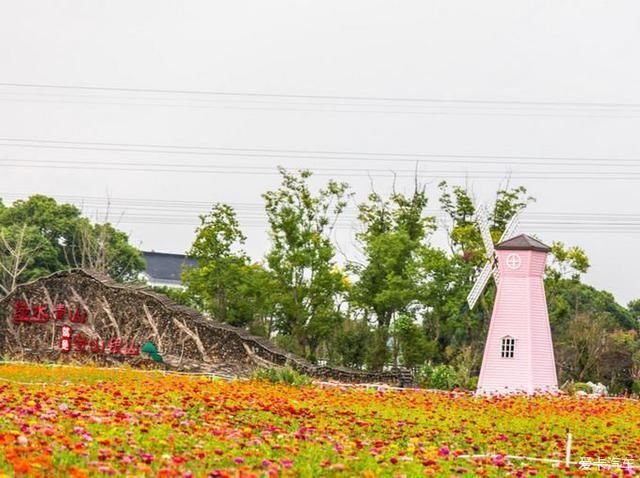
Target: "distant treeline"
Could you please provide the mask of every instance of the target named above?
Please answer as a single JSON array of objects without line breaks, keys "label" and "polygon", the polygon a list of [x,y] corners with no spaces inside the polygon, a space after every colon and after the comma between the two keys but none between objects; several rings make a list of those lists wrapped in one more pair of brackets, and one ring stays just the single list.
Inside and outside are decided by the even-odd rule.
[{"label": "distant treeline", "polygon": [[[165,290],[176,301],[202,310],[217,320],[244,327],[314,361],[377,370],[391,364],[416,369],[417,377],[426,385],[445,388],[472,387],[480,365],[495,289],[491,284],[473,311],[466,304],[466,296],[487,259],[474,217],[476,208],[467,189],[441,182],[435,195],[446,220],[442,225],[427,213],[428,198],[426,188],[416,185],[409,194],[394,192],[384,197],[373,192],[358,206],[356,242],[359,255],[340,267],[332,234],[336,223],[353,197],[348,184],[331,180],[320,190],[310,188],[308,171],[291,172],[281,169],[281,187],[263,194],[269,229],[270,248],[263,259],[250,258],[243,248],[245,236],[232,206],[218,203],[202,218],[188,255],[197,261],[197,267],[183,271],[184,290]],[[640,389],[640,341],[637,334],[640,300],[622,307],[611,294],[581,283],[581,276],[590,266],[584,250],[554,241],[546,275],[546,288],[560,381],[599,381],[607,384],[616,392]],[[9,206],[0,204],[0,293],[6,294],[22,282],[68,267],[88,267],[101,270],[121,281],[136,281],[145,265],[140,252],[130,245],[126,235],[109,224],[92,224],[76,207],[37,195]],[[498,240],[510,218],[533,201],[523,186],[497,190],[490,212],[490,226],[493,239]],[[433,245],[433,233],[440,227],[444,228],[448,238],[447,251]]]}]

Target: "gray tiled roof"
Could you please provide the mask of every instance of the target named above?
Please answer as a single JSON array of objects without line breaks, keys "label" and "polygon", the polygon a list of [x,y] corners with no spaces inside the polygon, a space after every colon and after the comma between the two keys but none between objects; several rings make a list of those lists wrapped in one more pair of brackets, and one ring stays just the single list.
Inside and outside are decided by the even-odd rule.
[{"label": "gray tiled roof", "polygon": [[164,253],[152,251],[143,251],[143,255],[146,262],[146,268],[145,273],[152,281],[172,283],[181,283],[181,274],[184,267],[193,267],[197,265],[196,261],[182,254]]},{"label": "gray tiled roof", "polygon": [[525,234],[522,234],[502,242],[496,245],[496,250],[531,250],[543,252],[549,252],[551,248],[538,240]]}]

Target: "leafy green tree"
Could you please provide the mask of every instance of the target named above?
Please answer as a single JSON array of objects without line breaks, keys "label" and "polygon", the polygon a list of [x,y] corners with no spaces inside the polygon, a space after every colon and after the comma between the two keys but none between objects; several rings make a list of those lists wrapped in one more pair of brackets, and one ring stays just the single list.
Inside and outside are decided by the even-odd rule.
[{"label": "leafy green tree", "polygon": [[280,168],[282,182],[279,189],[264,193],[265,207],[270,227],[271,247],[267,254],[267,263],[274,278],[275,286],[273,296],[275,303],[274,313],[276,318],[275,326],[283,341],[287,341],[294,350],[312,360],[316,359],[318,349],[334,332],[345,318],[339,302],[347,287],[348,282],[337,266],[335,259],[335,249],[331,240],[331,233],[336,220],[345,208],[348,189],[347,184],[331,181],[315,195],[309,187],[310,171],[292,173]]},{"label": "leafy green tree", "polygon": [[269,327],[263,327],[263,323],[270,315],[270,275],[259,264],[252,264],[248,256],[241,248],[245,241],[245,237],[241,230],[235,212],[231,206],[224,204],[215,204],[209,214],[201,216],[201,224],[196,232],[196,237],[188,254],[197,261],[197,266],[183,271],[183,280],[192,298],[180,297],[183,302],[188,301],[200,304],[202,308],[217,320],[237,326],[259,329],[264,335],[269,335],[271,331]]},{"label": "leafy green tree", "polygon": [[440,207],[446,215],[449,221],[447,233],[452,254],[461,256],[467,262],[471,262],[477,265],[484,259],[482,238],[476,224],[475,219],[476,208],[471,197],[466,189],[455,185],[451,189],[445,180],[439,184],[440,194]]},{"label": "leafy green tree", "polygon": [[74,259],[74,265],[104,272],[116,280],[123,282],[137,281],[140,273],[145,268],[145,262],[139,250],[129,244],[129,239],[127,234],[117,229],[110,223],[91,224],[87,221],[82,221],[80,225],[80,236],[79,259]]},{"label": "leafy green tree", "polygon": [[347,367],[362,368],[366,363],[368,354],[373,335],[370,327],[366,320],[360,319],[350,319],[343,322],[342,328],[335,337],[335,347],[332,348],[337,356],[335,361]]},{"label": "leafy green tree", "polygon": [[586,317],[596,317],[605,323],[610,329],[618,327],[626,330],[637,328],[638,324],[631,310],[624,307],[617,303],[613,295],[606,291],[598,290],[580,281],[581,275],[587,272],[590,266],[586,253],[579,247],[567,247],[562,242],[552,242],[551,260],[546,270],[545,286],[551,326],[556,336],[562,336],[567,330],[570,323],[580,317],[584,321]]},{"label": "leafy green tree", "polygon": [[590,266],[589,260],[584,250],[576,246],[568,247],[563,243],[559,241],[553,241],[551,247],[551,264],[546,267],[546,278],[547,282],[565,279],[579,280],[581,275],[587,272]]},{"label": "leafy green tree", "polygon": [[582,382],[589,380],[609,384],[611,392],[619,392],[633,387],[638,368],[636,357],[640,346],[637,336],[638,322],[631,302],[628,309],[618,304],[611,293],[597,289],[581,282],[581,275],[588,271],[590,264],[586,253],[579,247],[568,247],[557,241],[552,243],[551,260],[546,270],[545,283],[549,315],[560,374],[562,383],[568,380]]},{"label": "leafy green tree", "polygon": [[613,295],[609,292],[596,289],[575,279],[558,279],[560,280],[547,282],[547,299],[551,326],[554,334],[562,334],[570,322],[580,315],[587,314],[596,315],[606,322],[610,328],[618,327],[626,330],[637,329],[638,323],[634,316],[629,310],[617,303]]},{"label": "leafy green tree", "polygon": [[[466,299],[473,276],[473,270],[469,263],[462,256],[450,255],[441,250],[435,249],[427,249],[422,255],[420,269],[420,291],[421,301],[425,306],[421,311],[424,332],[429,339],[437,344],[437,359],[444,361],[449,360],[444,351],[449,347],[458,348],[475,341],[479,347],[484,338],[483,333],[484,329],[482,312],[469,312],[466,303]],[[491,287],[488,292],[493,293]]]},{"label": "leafy green tree", "polygon": [[38,275],[38,271],[34,270],[38,252],[46,249],[48,245],[45,239],[38,232],[33,226],[11,224],[0,228],[0,296],[11,293],[30,274],[33,278],[47,272],[42,270]]},{"label": "leafy green tree", "polygon": [[140,252],[128,243],[128,238],[126,234],[116,229],[110,224],[93,224],[86,218],[82,216],[79,209],[69,204],[58,204],[54,199],[40,195],[34,195],[27,199],[14,202],[11,206],[1,206],[0,211],[0,238],[3,238],[0,253],[0,261],[4,264],[11,263],[16,254],[16,246],[20,245],[24,254],[21,261],[23,270],[15,280],[19,283],[32,280],[43,275],[74,267],[91,268],[107,273],[117,280],[124,281],[135,280],[144,266],[144,261]]},{"label": "leafy green tree", "polygon": [[631,301],[627,304],[627,308],[629,311],[633,319],[635,319],[637,328],[640,323],[640,299],[636,299]]},{"label": "leafy green tree", "polygon": [[381,369],[389,359],[389,349],[390,327],[393,319],[406,312],[421,298],[418,280],[420,258],[426,247],[426,239],[435,228],[435,218],[423,215],[428,202],[425,189],[416,188],[412,196],[394,192],[387,200],[375,193],[370,194],[367,202],[359,205],[359,219],[364,229],[357,237],[365,257],[365,264],[350,263],[350,269],[358,277],[351,294],[352,303],[361,309],[364,317],[375,323],[375,338],[368,361],[369,365],[372,369]]},{"label": "leafy green tree", "polygon": [[188,289],[165,286],[152,286],[152,291],[165,295],[176,303],[202,312],[207,312],[200,296],[197,295]]},{"label": "leafy green tree", "polygon": [[498,240],[502,234],[508,222],[515,214],[524,209],[531,203],[535,202],[535,198],[527,195],[528,192],[526,188],[521,186],[509,189],[500,189],[496,192],[496,196],[491,221],[491,231],[493,236],[494,242]]},{"label": "leafy green tree", "polygon": [[401,314],[397,320],[393,323],[392,332],[394,343],[394,348],[395,362],[409,368],[415,368],[434,358],[437,351],[437,345],[434,340],[429,340],[425,334],[422,326],[416,321],[412,315],[406,314]]},{"label": "leafy green tree", "polygon": [[640,385],[640,342],[638,339],[638,332],[635,330],[626,330],[616,329],[610,335],[610,347],[600,365],[600,381],[604,381],[609,383],[609,392],[617,394],[632,391]]},{"label": "leafy green tree", "polygon": [[640,348],[636,330],[623,330],[607,316],[591,312],[579,312],[567,326],[563,333],[557,333],[554,338],[557,360],[561,375],[561,382],[569,380],[580,382],[589,381],[607,383],[611,393],[620,393],[632,388],[638,376],[638,352]]}]

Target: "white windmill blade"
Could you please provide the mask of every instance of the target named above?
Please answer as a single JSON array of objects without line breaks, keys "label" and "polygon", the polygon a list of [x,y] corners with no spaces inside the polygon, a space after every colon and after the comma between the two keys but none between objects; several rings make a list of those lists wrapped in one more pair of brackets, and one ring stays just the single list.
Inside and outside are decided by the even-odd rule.
[{"label": "white windmill blade", "polygon": [[476,221],[481,234],[487,257],[488,260],[492,261],[495,253],[493,240],[491,235],[490,230],[489,224],[487,216],[487,212],[484,206],[477,208],[476,215]]},{"label": "white windmill blade", "polygon": [[[473,308],[486,287],[489,281],[494,270],[494,265],[491,259],[483,268],[480,273],[473,287],[468,295],[467,299],[470,309],[474,309]],[[497,281],[497,276],[495,276],[495,277]]]},{"label": "white windmill blade", "polygon": [[497,265],[497,258],[492,262],[493,272],[493,277],[496,284],[497,285],[499,285],[500,281],[500,276],[499,269]]},{"label": "white windmill blade", "polygon": [[502,242],[511,238],[514,237],[516,231],[519,225],[521,213],[519,211],[514,214],[505,227],[504,231],[499,241]]}]

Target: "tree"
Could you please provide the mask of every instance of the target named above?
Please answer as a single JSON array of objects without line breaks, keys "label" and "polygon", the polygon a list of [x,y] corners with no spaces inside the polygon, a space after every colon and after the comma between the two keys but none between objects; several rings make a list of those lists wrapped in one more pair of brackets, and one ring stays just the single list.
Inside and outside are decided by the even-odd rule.
[{"label": "tree", "polygon": [[563,334],[569,324],[579,316],[583,314],[596,315],[606,322],[610,328],[620,328],[626,330],[637,329],[638,324],[633,315],[629,310],[617,303],[613,295],[606,291],[598,290],[591,286],[582,283],[576,279],[560,279],[556,280],[547,280],[546,287],[549,314],[552,330],[556,335]]},{"label": "tree", "polygon": [[640,299],[637,299],[630,301],[627,306],[627,308],[629,311],[633,319],[635,319],[636,326],[637,328],[640,323]]},{"label": "tree", "polygon": [[416,303],[420,297],[418,282],[418,265],[426,247],[425,241],[427,237],[435,228],[435,218],[423,214],[429,200],[424,189],[416,187],[412,195],[406,195],[394,192],[387,200],[375,193],[370,194],[367,202],[359,205],[359,219],[364,229],[357,237],[365,258],[364,264],[350,263],[350,269],[357,277],[357,281],[352,290],[351,299],[355,305],[361,309],[365,318],[375,322],[375,339],[368,361],[371,369],[381,369],[389,359],[389,339],[392,320],[402,313],[408,312],[411,305]]},{"label": "tree", "polygon": [[271,247],[267,254],[267,263],[274,279],[275,326],[283,343],[289,340],[291,348],[314,361],[319,347],[340,325],[344,317],[339,302],[349,283],[335,262],[335,250],[330,237],[336,220],[345,208],[348,191],[348,184],[331,181],[314,195],[308,183],[312,173],[303,170],[295,174],[279,168],[282,182],[280,188],[263,194],[266,211],[270,227]]},{"label": "tree", "polygon": [[547,266],[545,273],[547,282],[565,279],[579,280],[581,275],[587,272],[590,266],[590,262],[584,250],[576,246],[568,247],[563,243],[559,241],[553,241],[551,247],[551,264]]},{"label": "tree", "polygon": [[15,225],[0,228],[0,294],[7,295],[15,290],[27,270],[32,267],[37,253],[41,249],[47,246],[35,229],[25,224],[21,226]]},{"label": "tree", "polygon": [[360,319],[353,320],[345,320],[340,331],[335,335],[335,346],[332,348],[337,356],[337,362],[345,366],[357,368],[361,368],[365,365],[372,340],[372,333],[366,320]]},{"label": "tree", "polygon": [[196,294],[191,290],[187,289],[165,286],[152,286],[152,291],[162,294],[166,296],[176,303],[180,305],[192,308],[201,312],[207,312],[200,296]]},{"label": "tree", "polygon": [[[196,237],[188,254],[197,261],[197,267],[186,269],[183,273],[183,279],[192,298],[191,302],[202,304],[202,308],[217,320],[237,326],[252,328],[270,336],[271,328],[263,323],[270,317],[270,303],[271,277],[263,267],[257,264],[252,264],[248,256],[241,248],[245,241],[245,237],[240,228],[235,212],[231,206],[219,203],[214,205],[208,215],[201,216],[201,224],[196,232]],[[190,301],[184,297],[180,298],[184,301]]]},{"label": "tree", "polygon": [[393,333],[395,362],[409,368],[415,368],[434,358],[437,351],[437,344],[426,336],[423,329],[419,323],[417,323],[413,316],[408,314],[401,314],[393,324]]},{"label": "tree", "polygon": [[603,321],[590,314],[579,314],[569,325],[567,331],[563,338],[556,337],[557,360],[561,371],[565,378],[571,378],[581,382],[589,380],[598,381],[598,366],[609,348],[609,336]]},{"label": "tree", "polygon": [[110,224],[91,224],[89,220],[83,217],[79,209],[70,204],[58,204],[54,199],[40,195],[34,195],[27,199],[14,202],[11,206],[0,206],[0,235],[4,238],[1,252],[0,261],[5,265],[12,262],[20,273],[10,280],[17,283],[32,280],[43,275],[75,267],[93,268],[107,273],[117,280],[123,281],[134,280],[144,267],[144,261],[140,252],[129,244],[127,235],[116,229]]},{"label": "tree", "polygon": [[568,324],[566,332],[555,337],[555,346],[557,359],[561,373],[561,381],[572,380],[580,382],[590,381],[608,383],[610,391],[614,393],[619,393],[631,388],[638,377],[638,355],[640,347],[636,330],[621,330],[607,318],[589,312],[579,314]]},{"label": "tree", "polygon": [[122,282],[137,281],[140,272],[144,269],[144,260],[140,252],[129,244],[127,234],[115,228],[110,223],[96,224],[91,224],[84,219],[79,225],[77,253],[73,257],[72,266],[104,272],[114,279]]},{"label": "tree", "polygon": [[475,347],[481,347],[484,337],[483,312],[470,313],[466,304],[466,298],[472,278],[473,269],[470,265],[462,256],[448,255],[444,251],[436,249],[427,249],[421,258],[420,273],[420,292],[421,302],[426,305],[421,312],[423,327],[425,335],[437,345],[438,358],[446,362],[450,359],[444,351],[448,348],[459,348],[472,342]]}]

